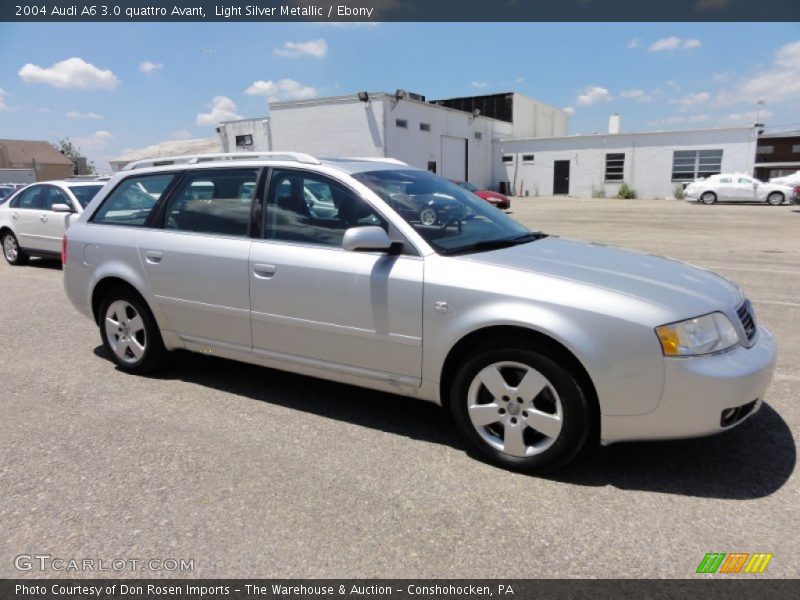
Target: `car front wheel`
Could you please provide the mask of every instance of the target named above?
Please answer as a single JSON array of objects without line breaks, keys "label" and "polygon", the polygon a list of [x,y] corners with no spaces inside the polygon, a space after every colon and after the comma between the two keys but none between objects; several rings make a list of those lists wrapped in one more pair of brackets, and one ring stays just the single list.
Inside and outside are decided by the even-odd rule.
[{"label": "car front wheel", "polygon": [[438,218],[437,212],[431,208],[424,208],[420,213],[420,222],[424,225],[429,226],[433,226],[437,222]]},{"label": "car front wheel", "polygon": [[114,361],[121,370],[135,374],[143,374],[154,370],[164,363],[167,353],[154,318],[149,309],[138,295],[125,288],[118,288],[105,297],[100,309],[100,330],[104,345]]},{"label": "car front wheel", "polygon": [[24,265],[28,263],[28,255],[23,252],[19,247],[18,241],[13,233],[7,230],[2,237],[2,244],[4,256],[7,261],[10,265],[19,266]]},{"label": "car front wheel", "polygon": [[572,459],[586,443],[591,427],[591,412],[587,398],[574,374],[550,358],[533,350],[492,348],[483,351],[463,365],[456,375],[451,391],[450,408],[459,431],[470,446],[492,462],[503,467],[526,472],[542,472],[557,468]]}]

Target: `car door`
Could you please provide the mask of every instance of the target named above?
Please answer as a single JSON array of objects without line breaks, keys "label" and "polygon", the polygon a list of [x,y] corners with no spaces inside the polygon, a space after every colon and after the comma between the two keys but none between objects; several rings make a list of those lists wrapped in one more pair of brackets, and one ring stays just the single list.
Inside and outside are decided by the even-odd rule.
[{"label": "car door", "polygon": [[[272,172],[267,198],[264,239],[254,240],[249,263],[253,352],[278,360],[309,363],[318,368],[411,385],[419,385],[421,367],[423,260],[411,249],[399,254],[344,251],[341,246],[344,233],[350,227],[377,225],[388,228],[388,222],[352,190],[324,175],[293,169]],[[336,208],[335,214],[327,217],[312,213],[304,197],[305,189],[315,189],[317,195],[330,197]]]},{"label": "car door", "polygon": [[[38,246],[41,251],[56,254],[60,253],[62,238],[70,221],[76,217],[76,205],[63,190],[53,185],[43,185],[44,194],[41,209],[32,221],[36,230],[38,239]],[[63,204],[71,207],[73,212],[54,212],[52,206],[57,204]]]},{"label": "car door", "polygon": [[737,177],[733,186],[733,192],[730,201],[749,202],[755,201],[756,197],[756,187],[752,179],[745,177]]},{"label": "car door", "polygon": [[140,258],[150,287],[172,330],[186,342],[207,346],[217,345],[250,352],[251,346],[248,258],[251,244],[250,234],[251,214],[255,186],[259,173],[257,168],[226,168],[222,169],[200,169],[185,173],[164,204],[157,226],[144,231],[139,243]]},{"label": "car door", "polygon": [[731,200],[734,194],[734,181],[733,177],[721,177],[716,180],[715,191],[720,201],[727,201]]}]

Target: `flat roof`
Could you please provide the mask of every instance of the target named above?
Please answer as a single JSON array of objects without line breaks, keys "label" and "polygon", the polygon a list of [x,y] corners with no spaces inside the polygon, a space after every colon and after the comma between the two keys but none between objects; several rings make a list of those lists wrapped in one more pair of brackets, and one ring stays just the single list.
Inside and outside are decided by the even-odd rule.
[{"label": "flat roof", "polygon": [[577,134],[573,135],[546,137],[508,138],[500,138],[500,142],[542,141],[593,138],[618,137],[633,136],[661,135],[668,134],[684,134],[702,132],[746,131],[755,131],[755,127],[731,127],[709,128],[677,130],[667,130],[645,131],[632,132],[610,133]]}]

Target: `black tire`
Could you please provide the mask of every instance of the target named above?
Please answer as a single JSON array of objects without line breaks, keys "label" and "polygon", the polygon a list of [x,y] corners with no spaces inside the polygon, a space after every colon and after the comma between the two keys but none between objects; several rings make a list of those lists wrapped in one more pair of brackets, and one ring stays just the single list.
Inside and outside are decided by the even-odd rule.
[{"label": "black tire", "polygon": [[[139,294],[127,287],[117,287],[110,291],[103,300],[99,308],[98,319],[101,336],[104,346],[114,362],[123,371],[133,374],[147,374],[166,364],[169,354],[164,345],[158,327],[150,310]],[[116,350],[121,341],[124,343],[125,337],[121,332],[117,334],[110,333],[107,318],[110,308],[116,303],[125,303],[133,309],[127,314],[135,314],[141,317],[143,328],[132,333],[136,340],[143,349],[141,356],[136,357],[131,349],[132,340],[124,358]],[[114,339],[109,339],[109,335],[114,335]]]},{"label": "black tire", "polygon": [[[491,462],[504,468],[529,473],[541,473],[556,469],[570,461],[585,446],[593,427],[594,413],[577,377],[567,368],[535,349],[502,347],[498,344],[492,344],[479,350],[459,368],[450,390],[449,406],[459,433],[468,445]],[[545,438],[550,446],[530,456],[514,456],[493,446],[484,436],[491,436],[493,432],[487,431],[497,423],[484,428],[481,432],[472,422],[469,412],[470,390],[475,385],[476,377],[487,367],[509,362],[522,364],[542,374],[554,390],[560,403],[561,428],[557,435],[551,438],[533,431],[531,435]],[[504,418],[509,419],[514,398],[511,396]],[[528,448],[526,440],[525,451],[533,450],[533,445]],[[480,394],[488,393],[488,389],[482,388]],[[524,435],[528,436],[528,430],[523,426]],[[499,400],[496,406],[503,406]],[[527,412],[517,413],[527,416]],[[519,412],[524,408],[516,408]]]},{"label": "black tire", "polygon": [[[3,254],[6,260],[10,265],[17,266],[23,266],[29,263],[29,256],[20,249],[16,236],[10,231],[5,231],[2,236],[2,242]],[[8,243],[11,247],[6,247]]]},{"label": "black tire", "polygon": [[714,192],[706,191],[700,195],[699,200],[702,203],[706,205],[711,205],[717,203],[717,196]]},{"label": "black tire", "polygon": [[785,201],[785,197],[783,193],[779,192],[771,192],[767,197],[767,203],[773,206],[780,206]]}]

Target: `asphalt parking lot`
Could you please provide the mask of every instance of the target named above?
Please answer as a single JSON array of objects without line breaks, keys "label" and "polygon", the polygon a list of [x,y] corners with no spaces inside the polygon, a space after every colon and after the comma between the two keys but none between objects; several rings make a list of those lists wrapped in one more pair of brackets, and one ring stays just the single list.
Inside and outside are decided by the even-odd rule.
[{"label": "asphalt parking lot", "polygon": [[[671,201],[522,198],[514,201],[514,216],[537,230],[671,256],[717,271],[740,284],[752,300],[760,320],[777,337],[781,356],[763,411],[737,429],[712,438],[674,442],[623,444],[589,451],[575,463],[545,479],[516,474],[484,464],[465,453],[441,410],[431,404],[198,355],[181,354],[170,369],[150,379],[124,375],[105,357],[95,325],[78,314],[64,296],[59,265],[35,260],[27,267],[0,266],[0,562],[0,577],[76,575],[67,573],[15,570],[14,556],[41,553],[69,559],[194,559],[194,577],[691,577],[705,552],[770,552],[775,555],[764,576],[796,578],[800,564],[800,503],[795,440],[800,432],[800,375],[796,364],[800,351],[800,206],[702,205]],[[125,576],[177,576],[176,572],[122,571]]]}]

